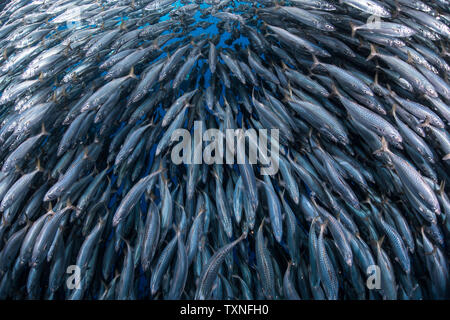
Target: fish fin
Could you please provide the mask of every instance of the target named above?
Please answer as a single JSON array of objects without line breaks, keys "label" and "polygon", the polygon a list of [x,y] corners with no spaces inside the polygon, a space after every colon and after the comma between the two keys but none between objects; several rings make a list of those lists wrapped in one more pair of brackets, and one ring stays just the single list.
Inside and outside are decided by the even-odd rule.
[{"label": "fish fin", "polygon": [[38,78],[39,82],[43,82],[44,79],[43,72],[41,72]]},{"label": "fish fin", "polygon": [[333,83],[332,86],[332,91],[330,95],[330,96],[334,96],[339,97],[341,96],[341,94],[338,89],[335,83]]},{"label": "fish fin", "polygon": [[77,207],[73,205],[69,197],[66,202],[66,207],[63,209],[69,209],[73,210],[78,213],[79,212],[81,211],[77,208]]},{"label": "fish fin", "polygon": [[137,77],[134,72],[134,66],[132,66],[128,75],[129,78],[137,79]]},{"label": "fish fin", "polygon": [[[167,185],[168,183],[167,179],[162,173],[160,176],[164,184]],[[163,165],[163,161],[160,161],[159,170],[163,170],[164,169]]]},{"label": "fish fin", "polygon": [[16,164],[15,167],[16,171],[20,173],[22,176],[24,173],[20,167]]},{"label": "fish fin", "polygon": [[234,274],[230,276],[233,278],[235,278],[241,281],[242,283],[243,281],[244,280],[240,277],[239,276],[239,275]]},{"label": "fish fin", "polygon": [[350,21],[351,33],[352,38],[354,38],[358,27],[354,24],[351,22]]},{"label": "fish fin", "polygon": [[63,95],[61,96],[66,98],[68,96],[66,90],[64,86],[62,89],[61,95]]},{"label": "fish fin", "polygon": [[312,137],[313,128],[311,126],[308,133],[308,138],[311,139]]},{"label": "fish fin", "polygon": [[215,167],[212,171],[212,175],[218,180],[220,181],[220,178],[216,170],[215,171]]},{"label": "fish fin", "polygon": [[132,249],[128,240],[123,237],[122,235],[119,235],[120,239],[125,242],[127,246],[127,250],[132,250]]},{"label": "fish fin", "polygon": [[292,91],[292,87],[290,81],[288,81],[288,89],[289,93],[289,97],[291,100],[293,96]]},{"label": "fish fin", "polygon": [[449,53],[446,49],[443,41],[441,39],[441,48],[442,50],[440,54],[443,58],[444,57],[449,55]]},{"label": "fish fin", "polygon": [[377,241],[376,242],[377,248],[381,249],[382,244],[385,238],[385,235],[384,235]]},{"label": "fish fin", "polygon": [[441,159],[444,161],[450,160],[450,153],[446,155]]},{"label": "fish fin", "polygon": [[252,91],[252,99],[253,105],[255,100],[254,94],[254,90],[255,90],[253,86]]},{"label": "fish fin", "polygon": [[265,218],[263,218],[261,223],[258,229],[258,230],[262,230],[263,226],[264,228]]},{"label": "fish fin", "polygon": [[395,11],[392,16],[394,18],[399,16],[397,15],[399,15],[401,11],[401,7],[398,0],[394,0],[395,6]]},{"label": "fish fin", "polygon": [[426,117],[423,123],[419,124],[419,127],[423,128],[424,127],[429,127],[430,125],[431,120],[428,115],[427,117],[426,115]]},{"label": "fish fin", "polygon": [[375,45],[371,44],[370,46],[371,50],[370,54],[366,60],[367,61],[368,61],[377,56],[378,56],[378,51],[377,53]]},{"label": "fish fin", "polygon": [[36,169],[37,171],[42,172],[45,170],[41,167],[40,161],[39,157],[37,160]]},{"label": "fish fin", "polygon": [[[358,49],[360,49],[364,47],[364,42],[362,38],[360,37],[358,37],[359,41]],[[342,69],[342,66],[341,67]]]},{"label": "fish fin", "polygon": [[320,232],[322,235],[325,231],[329,222],[329,221],[327,218],[320,226]]},{"label": "fish fin", "polygon": [[379,72],[377,68],[374,79],[374,84],[377,85],[378,85],[379,77]]},{"label": "fish fin", "polygon": [[397,119],[396,114],[397,104],[393,103],[391,111],[392,115],[394,119]]},{"label": "fish fin", "polygon": [[391,151],[388,148],[388,144],[384,136],[382,138],[381,136],[381,141],[382,147],[378,150],[374,151],[373,154],[377,154],[388,153]]},{"label": "fish fin", "polygon": [[312,67],[311,65],[310,71],[311,71],[317,67],[317,66],[321,65],[320,61],[318,60],[315,54],[312,54],[313,62]]},{"label": "fish fin", "polygon": [[[159,47],[157,39],[155,39],[152,44],[152,46],[156,48],[157,50],[161,50],[160,45]],[[168,51],[167,54],[169,54]]]},{"label": "fish fin", "polygon": [[248,234],[246,233],[248,232],[243,232],[240,237],[236,240],[236,244],[237,243],[243,240],[244,239],[246,239]]},{"label": "fish fin", "polygon": [[69,41],[64,49],[64,54],[66,57],[69,56],[69,51],[72,50],[70,41]]},{"label": "fish fin", "polygon": [[88,151],[87,147],[84,147],[83,154],[84,152],[83,159],[89,159]]},{"label": "fish fin", "polygon": [[279,193],[281,199],[283,203],[285,203],[284,194],[285,196],[286,189],[287,188],[284,189],[280,192]]},{"label": "fish fin", "polygon": [[119,30],[124,31],[128,30],[127,29],[126,24],[125,26],[125,22],[123,19],[119,26]]},{"label": "fish fin", "polygon": [[[268,25],[265,21],[262,21],[262,22],[264,29],[267,29],[269,27],[269,23]],[[259,9],[257,7],[255,10],[255,13],[258,13]],[[442,45],[443,47],[443,44]]]},{"label": "fish fin", "polygon": [[315,216],[311,222],[310,227],[310,228],[314,226],[321,217],[318,215],[316,216]]},{"label": "fish fin", "polygon": [[54,214],[54,213],[51,201],[48,203],[48,207],[47,212],[48,213]]},{"label": "fish fin", "polygon": [[407,52],[407,57],[408,55],[407,61],[409,64],[413,64],[414,62],[414,60],[409,50]]}]

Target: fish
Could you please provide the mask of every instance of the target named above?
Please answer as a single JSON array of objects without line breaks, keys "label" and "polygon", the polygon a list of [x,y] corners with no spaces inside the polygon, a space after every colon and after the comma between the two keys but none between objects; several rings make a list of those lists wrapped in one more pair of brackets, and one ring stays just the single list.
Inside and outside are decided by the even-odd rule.
[{"label": "fish", "polygon": [[[19,1],[0,3],[0,298],[11,300],[33,299],[48,300],[177,300],[234,299],[351,300],[448,299],[450,214],[448,165],[450,158],[449,64],[450,14],[448,1],[296,0],[281,3],[273,0],[241,2],[210,0],[111,0],[100,3],[85,0]],[[78,288],[71,289],[65,276],[76,265],[83,273]],[[369,288],[374,272],[379,274],[380,289]]]}]

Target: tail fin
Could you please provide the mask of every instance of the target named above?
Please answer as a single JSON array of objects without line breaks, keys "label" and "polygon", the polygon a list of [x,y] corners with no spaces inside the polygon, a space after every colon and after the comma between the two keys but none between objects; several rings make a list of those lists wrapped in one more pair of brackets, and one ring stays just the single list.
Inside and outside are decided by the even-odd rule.
[{"label": "tail fin", "polygon": [[427,115],[423,123],[422,123],[418,126],[422,128],[425,127],[429,127],[430,125],[431,120],[430,119]]},{"label": "tail fin", "polygon": [[42,122],[41,131],[40,135],[43,136],[49,135],[50,134],[46,131],[45,126],[45,124],[43,123]]},{"label": "tail fin", "polygon": [[378,154],[391,152],[390,151],[388,148],[388,144],[385,138],[383,137],[382,136],[381,141],[382,147],[378,150],[374,151],[373,154]]},{"label": "tail fin", "polygon": [[377,68],[374,79],[374,84],[377,85],[378,85],[379,77],[379,72]]},{"label": "tail fin", "polygon": [[119,30],[127,30],[127,28],[124,21],[122,21],[119,26]]},{"label": "tail fin", "polygon": [[241,233],[243,234],[235,241],[239,242],[246,238],[247,238],[247,233],[245,232]]},{"label": "tail fin", "polygon": [[380,249],[381,249],[382,244],[385,238],[385,235],[384,235],[377,241],[376,242],[377,248]]},{"label": "tail fin", "polygon": [[341,94],[338,89],[335,83],[333,83],[332,86],[332,91],[331,96],[333,96],[333,95],[337,97],[340,97],[341,95]]},{"label": "tail fin", "polygon": [[411,53],[408,49],[407,54],[407,61],[409,64],[413,64],[414,62],[414,58],[413,58]]},{"label": "tail fin", "polygon": [[[156,50],[161,50],[161,49],[158,43],[157,39],[155,39],[154,41],[153,39],[152,45],[155,49],[156,47]],[[169,54],[168,51],[167,54]]]},{"label": "tail fin", "polygon": [[36,169],[37,171],[42,172],[45,170],[41,167],[40,161],[39,157],[37,160]]},{"label": "tail fin", "polygon": [[310,69],[310,71],[311,71],[321,64],[315,55],[313,53],[312,57],[313,59],[313,63]]},{"label": "tail fin", "polygon": [[394,103],[392,106],[391,112],[394,119],[396,119],[396,114],[397,104]]},{"label": "tail fin", "polygon": [[371,44],[370,46],[371,50],[371,53],[370,54],[366,60],[367,61],[368,61],[377,56],[378,56],[378,51],[377,53],[375,45]]},{"label": "tail fin", "polygon": [[442,180],[441,184],[440,185],[438,193],[439,191],[439,194],[443,195],[442,194],[444,193],[445,189],[445,180]]},{"label": "tail fin", "polygon": [[356,32],[358,28],[356,25],[351,22],[350,21],[350,26],[352,30],[351,33],[352,38],[355,37]]},{"label": "tail fin", "polygon": [[324,233],[327,226],[329,222],[328,218],[327,220],[323,221],[325,222],[321,224],[320,227],[320,234],[324,235],[322,234]]},{"label": "tail fin", "polygon": [[137,79],[137,77],[134,72],[134,66],[132,66],[130,70],[130,73],[128,75],[129,78]]},{"label": "tail fin", "polygon": [[292,98],[293,96],[292,91],[292,87],[289,79],[288,84],[289,98],[293,99]]}]

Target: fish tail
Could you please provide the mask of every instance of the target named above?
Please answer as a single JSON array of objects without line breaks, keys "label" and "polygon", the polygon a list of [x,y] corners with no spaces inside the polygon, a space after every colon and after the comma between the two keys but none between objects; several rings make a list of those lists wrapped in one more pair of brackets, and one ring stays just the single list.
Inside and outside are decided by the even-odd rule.
[{"label": "fish tail", "polygon": [[332,89],[331,96],[333,96],[340,97],[341,95],[335,83],[332,84]]},{"label": "fish tail", "polygon": [[445,47],[444,43],[441,39],[441,50],[442,48],[441,55],[443,57],[445,57],[449,55],[449,53]]},{"label": "fish tail", "polygon": [[377,56],[378,56],[378,51],[377,53],[375,45],[371,44],[370,46],[371,50],[370,54],[366,60],[367,61],[371,60],[372,59]]},{"label": "fish tail", "polygon": [[419,124],[419,127],[429,127],[430,125],[431,120],[430,119],[427,115],[423,123]]},{"label": "fish tail", "polygon": [[41,172],[45,171],[44,170],[41,165],[39,157],[37,160],[36,169],[37,171]]},{"label": "fish tail", "polygon": [[241,241],[246,238],[247,238],[247,232],[243,232],[240,237],[236,240],[236,244],[237,243]]},{"label": "fish tail", "polygon": [[315,69],[315,68],[321,64],[319,60],[317,59],[316,55],[313,54],[312,56],[313,60],[313,63],[310,69],[311,70]]},{"label": "fish tail", "polygon": [[119,30],[123,31],[127,30],[127,28],[124,21],[122,19],[122,21],[119,26]]},{"label": "fish tail", "polygon": [[[445,189],[445,180],[442,180],[440,184],[439,191],[438,190],[439,194],[443,195],[442,194],[444,193]],[[449,154],[445,157],[448,157],[450,154]]]},{"label": "fish tail", "polygon": [[392,106],[391,112],[394,119],[396,119],[396,114],[397,104],[394,103]]},{"label": "fish tail", "polygon": [[378,68],[375,73],[374,82],[375,85],[378,85],[379,73]]},{"label": "fish tail", "polygon": [[41,126],[41,131],[40,135],[43,136],[49,135],[50,134],[46,131],[44,121]]},{"label": "fish tail", "polygon": [[382,244],[385,238],[385,235],[384,235],[377,241],[376,242],[377,248],[380,249],[381,249]]},{"label": "fish tail", "polygon": [[329,221],[327,218],[320,226],[320,234],[323,234],[325,231],[329,222]]},{"label": "fish tail", "polygon": [[132,66],[128,75],[129,78],[137,79],[137,77],[134,72],[134,66]]},{"label": "fish tail", "polygon": [[388,144],[385,138],[383,136],[381,139],[381,144],[382,144],[381,148],[373,152],[373,154],[378,154],[391,152],[390,151],[388,148]]},{"label": "fish tail", "polygon": [[356,32],[358,28],[356,25],[351,22],[350,21],[350,25],[352,32],[351,30],[351,34],[352,38],[355,37]]},{"label": "fish tail", "polygon": [[76,206],[75,207],[72,203],[70,199],[71,198],[67,199],[66,206],[64,209],[65,210],[71,210],[75,211],[77,217],[81,213],[80,208],[79,210]]}]

